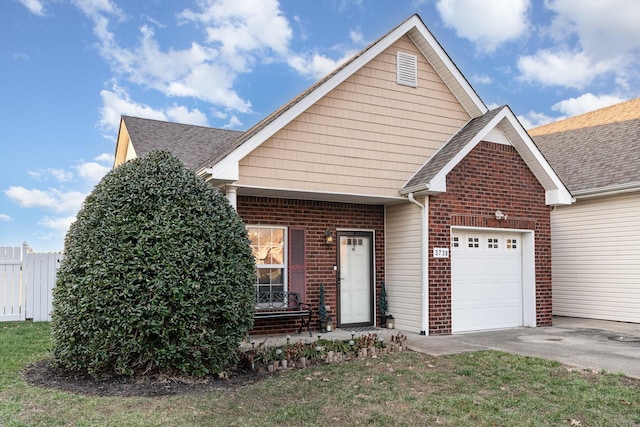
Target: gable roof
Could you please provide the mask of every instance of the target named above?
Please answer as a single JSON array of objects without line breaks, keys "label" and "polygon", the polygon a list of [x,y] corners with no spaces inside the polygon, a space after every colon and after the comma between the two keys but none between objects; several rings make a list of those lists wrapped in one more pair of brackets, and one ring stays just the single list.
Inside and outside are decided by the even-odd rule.
[{"label": "gable roof", "polygon": [[135,142],[136,156],[143,156],[153,150],[169,150],[187,166],[193,169],[197,169],[204,159],[224,149],[234,140],[244,132],[219,129],[154,120],[128,116],[122,116],[121,120],[124,124],[131,140]]},{"label": "gable roof", "polygon": [[446,176],[479,142],[487,138],[490,132],[496,128],[503,132],[544,188],[546,193],[546,203],[550,205],[571,204],[572,196],[523,128],[511,110],[508,106],[502,106],[486,113],[482,116],[472,119],[457,133],[434,155],[422,167],[403,187],[400,194],[407,194],[417,192],[425,192],[429,194],[435,194],[446,191]]},{"label": "gable roof", "polygon": [[464,148],[496,115],[501,109],[497,108],[471,120],[455,135],[431,158],[422,167],[403,187],[403,191],[407,191],[411,189],[419,188],[427,183],[431,183],[435,176],[443,170],[449,162],[451,162]]},{"label": "gable roof", "polygon": [[535,136],[534,140],[547,159],[554,167],[560,177],[575,197],[585,197],[610,193],[640,190],[640,118],[630,120],[619,121]]},{"label": "gable roof", "polygon": [[251,128],[222,151],[215,154],[200,166],[197,172],[209,179],[232,182],[239,178],[239,161],[336,87],[403,36],[408,35],[452,92],[471,117],[476,117],[485,113],[487,108],[472,87],[424,24],[417,14],[411,17],[353,57],[348,61],[285,105],[271,114]]}]

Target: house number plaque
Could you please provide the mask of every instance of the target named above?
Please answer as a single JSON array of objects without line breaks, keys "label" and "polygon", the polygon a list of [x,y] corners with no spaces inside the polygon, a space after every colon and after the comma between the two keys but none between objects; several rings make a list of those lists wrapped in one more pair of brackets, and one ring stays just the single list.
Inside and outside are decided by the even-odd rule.
[{"label": "house number plaque", "polygon": [[449,256],[449,248],[439,248],[435,247],[437,248],[433,248],[433,257],[436,258],[448,258]]}]

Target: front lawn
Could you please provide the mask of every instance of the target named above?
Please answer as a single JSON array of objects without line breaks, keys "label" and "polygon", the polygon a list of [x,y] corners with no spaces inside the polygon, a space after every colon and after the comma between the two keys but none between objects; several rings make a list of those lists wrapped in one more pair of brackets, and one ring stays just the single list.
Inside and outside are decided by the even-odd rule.
[{"label": "front lawn", "polygon": [[48,323],[0,323],[0,426],[62,425],[83,426],[285,426],[363,425],[384,426],[447,425],[506,425],[627,426],[640,425],[640,381],[617,375],[573,370],[555,362],[497,352],[482,352],[444,357],[435,357],[409,352],[283,372],[258,382],[205,394],[190,394],[156,397],[91,397],[29,386],[22,380],[22,371],[26,365],[46,357],[50,343]]}]

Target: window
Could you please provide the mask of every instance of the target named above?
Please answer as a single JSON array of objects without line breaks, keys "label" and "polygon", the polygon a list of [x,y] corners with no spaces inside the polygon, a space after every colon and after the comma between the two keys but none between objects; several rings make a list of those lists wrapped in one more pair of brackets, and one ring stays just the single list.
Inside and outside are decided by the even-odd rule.
[{"label": "window", "polygon": [[467,241],[468,245],[468,248],[473,249],[480,248],[479,238],[477,237],[468,237]]},{"label": "window", "polygon": [[506,245],[507,249],[517,249],[517,239],[515,238],[509,238],[507,239],[506,240]]},{"label": "window", "polygon": [[499,247],[498,239],[496,238],[488,238],[487,241],[487,245],[488,249],[498,249]]},{"label": "window", "polygon": [[453,238],[453,242],[452,244],[454,248],[459,248],[460,244],[459,238],[458,236],[454,236]]},{"label": "window", "polygon": [[255,259],[256,267],[256,289],[258,292],[281,291],[286,290],[286,262],[285,257],[286,251],[285,228],[281,227],[253,226],[248,226],[247,229],[251,247]]}]

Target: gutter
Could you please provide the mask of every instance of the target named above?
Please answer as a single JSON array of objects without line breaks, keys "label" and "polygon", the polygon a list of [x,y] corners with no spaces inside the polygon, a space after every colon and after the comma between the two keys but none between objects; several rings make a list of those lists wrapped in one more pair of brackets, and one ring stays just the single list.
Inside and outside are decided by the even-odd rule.
[{"label": "gutter", "polygon": [[611,196],[629,193],[638,192],[640,191],[640,182],[632,182],[630,183],[620,184],[597,188],[593,189],[579,190],[573,192],[572,194],[575,199],[587,199],[601,197]]},{"label": "gutter", "polygon": [[428,247],[428,234],[427,229],[428,222],[427,218],[428,212],[427,210],[428,206],[428,197],[425,198],[425,206],[415,200],[413,191],[408,194],[408,200],[419,207],[422,212],[421,218],[422,224],[422,258],[421,262],[422,274],[422,325],[420,335],[428,335],[429,304],[428,283],[429,284],[427,255]]}]

